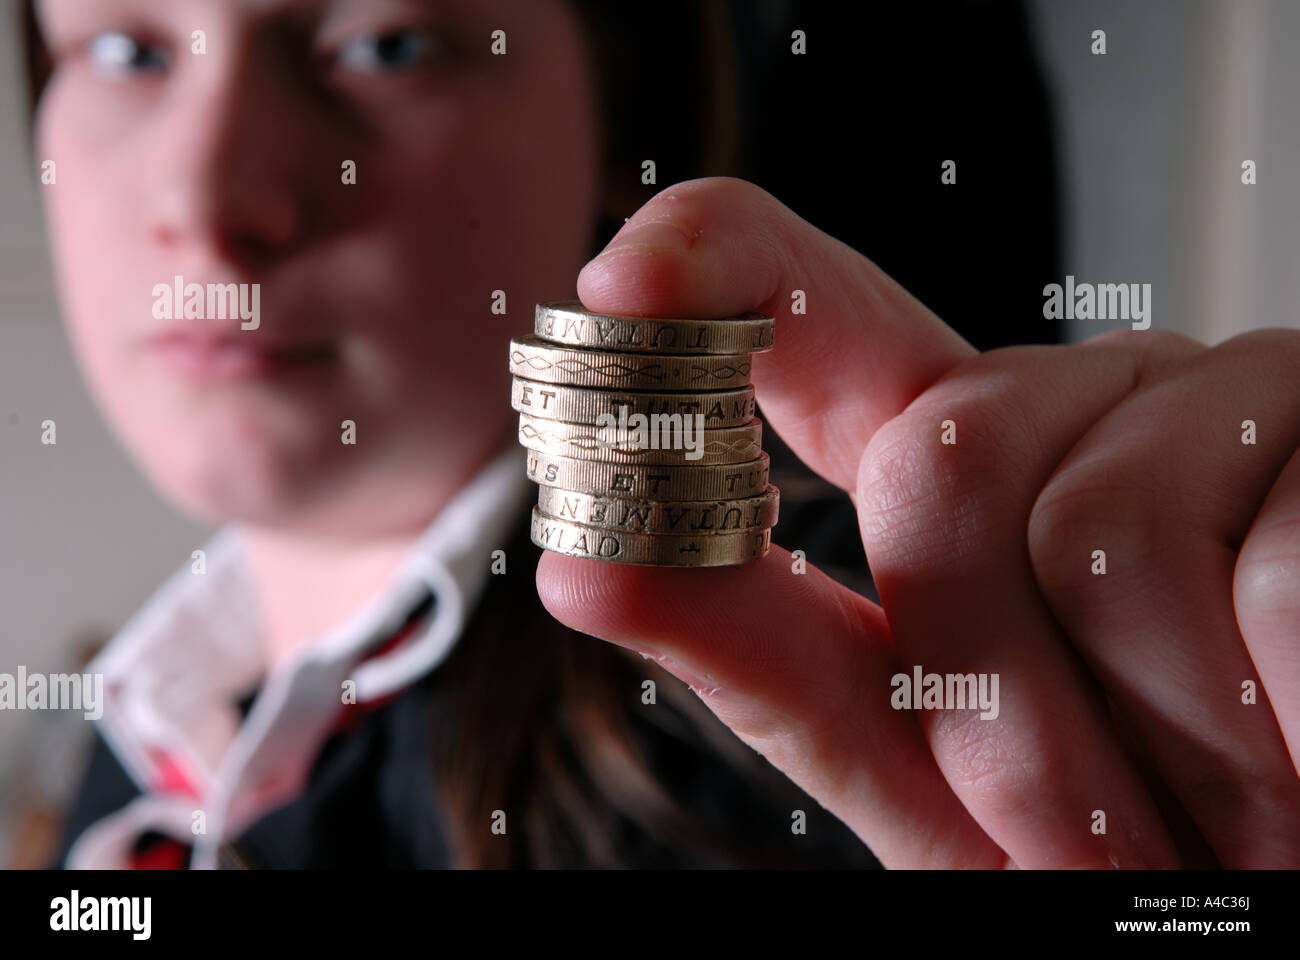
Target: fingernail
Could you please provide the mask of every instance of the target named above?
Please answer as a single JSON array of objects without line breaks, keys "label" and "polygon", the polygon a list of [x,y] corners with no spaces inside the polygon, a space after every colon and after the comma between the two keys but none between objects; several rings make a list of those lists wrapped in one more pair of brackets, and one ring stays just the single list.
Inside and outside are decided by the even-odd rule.
[{"label": "fingernail", "polygon": [[664,220],[653,220],[625,226],[610,242],[600,256],[631,246],[647,246],[682,250],[692,248],[695,238],[672,221]]}]

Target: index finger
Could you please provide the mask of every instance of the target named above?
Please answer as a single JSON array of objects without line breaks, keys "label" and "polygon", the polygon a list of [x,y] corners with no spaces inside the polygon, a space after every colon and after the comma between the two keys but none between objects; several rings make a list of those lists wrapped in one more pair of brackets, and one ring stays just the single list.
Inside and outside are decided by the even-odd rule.
[{"label": "index finger", "polygon": [[[592,312],[632,316],[708,318],[731,316],[753,310],[776,317],[776,349],[752,357],[751,377],[767,423],[810,468],[852,496],[860,458],[871,436],[952,367],[977,351],[864,256],[805,221],[761,187],[737,178],[711,177],[677,183],[647,202],[578,276],[578,296]],[[792,311],[800,292],[807,314]]]}]

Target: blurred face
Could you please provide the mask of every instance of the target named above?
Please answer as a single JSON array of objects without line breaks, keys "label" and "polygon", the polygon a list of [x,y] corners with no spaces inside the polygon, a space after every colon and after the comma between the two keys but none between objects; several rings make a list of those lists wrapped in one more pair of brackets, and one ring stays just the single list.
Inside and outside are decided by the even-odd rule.
[{"label": "blurred face", "polygon": [[[507,339],[530,329],[535,301],[572,295],[576,273],[590,253],[599,186],[594,84],[576,13],[556,0],[44,0],[37,7],[56,66],[37,116],[38,163],[55,161],[56,182],[42,188],[65,317],[79,363],[109,423],[165,496],[202,520],[351,535],[401,529],[424,518],[513,432],[506,369]],[[494,291],[504,291],[506,314],[494,313]],[[496,30],[504,31],[505,54],[491,51]]]}]

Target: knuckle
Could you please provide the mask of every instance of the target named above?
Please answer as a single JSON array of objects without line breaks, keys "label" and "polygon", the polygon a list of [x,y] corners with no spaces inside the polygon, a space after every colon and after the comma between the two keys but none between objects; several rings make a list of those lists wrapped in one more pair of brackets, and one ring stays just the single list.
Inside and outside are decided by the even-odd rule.
[{"label": "knuckle", "polygon": [[1206,349],[1205,345],[1189,335],[1176,331],[1164,329],[1162,330],[1140,331],[1129,330],[1125,332],[1141,340],[1128,342],[1130,346],[1140,346],[1148,355],[1161,356],[1172,356],[1183,354],[1198,353]]},{"label": "knuckle", "polygon": [[1239,553],[1233,577],[1234,598],[1237,609],[1252,616],[1265,615],[1276,616],[1290,614],[1292,621],[1300,624],[1300,517],[1279,532],[1277,528],[1251,534]]},{"label": "knuckle", "polygon": [[1063,583],[1078,583],[1078,574],[1096,549],[1137,562],[1149,556],[1160,540],[1161,497],[1133,471],[1126,471],[1111,462],[1095,461],[1073,468],[1053,478],[1040,493],[1030,512],[1027,534],[1029,557],[1039,584],[1050,595]]},{"label": "knuckle", "polygon": [[1161,347],[1195,347],[1199,348],[1205,345],[1191,336],[1175,330],[1165,329],[1158,329],[1144,332],[1128,330],[1132,334],[1145,336],[1149,342]]},{"label": "knuckle", "polygon": [[1226,340],[1213,349],[1223,352],[1239,349],[1258,353],[1271,358],[1281,358],[1289,364],[1300,366],[1300,330],[1273,327],[1256,329],[1244,332]]},{"label": "knuckle", "polygon": [[1107,346],[1129,352],[1137,359],[1134,376],[1134,386],[1156,379],[1186,361],[1209,350],[1206,345],[1187,335],[1176,331],[1155,329],[1140,331],[1129,329],[1118,329],[1101,333],[1082,342],[1081,346]]},{"label": "knuckle", "polygon": [[1134,350],[1153,350],[1157,352],[1164,352],[1202,345],[1193,338],[1176,331],[1166,329],[1134,330],[1130,328],[1118,328],[1097,334],[1081,342],[1085,345],[1107,344]]},{"label": "knuckle", "polygon": [[947,780],[967,805],[977,806],[981,812],[1000,818],[1021,818],[1042,795],[1045,783],[1054,782],[1045,777],[1040,764],[1030,761],[1023,745],[1013,747],[1002,722],[982,720],[975,711],[940,714],[933,718],[930,733],[931,746]]},{"label": "knuckle", "polygon": [[[1008,416],[996,414],[985,396],[910,409],[882,426],[868,444],[858,465],[856,491],[862,535],[869,546],[872,568],[921,566],[951,568],[977,556],[989,540],[1001,530],[1014,493],[1006,478],[1025,474],[1018,468],[1027,458],[1023,427]],[[958,441],[947,445],[940,441],[947,420],[952,422]]]}]

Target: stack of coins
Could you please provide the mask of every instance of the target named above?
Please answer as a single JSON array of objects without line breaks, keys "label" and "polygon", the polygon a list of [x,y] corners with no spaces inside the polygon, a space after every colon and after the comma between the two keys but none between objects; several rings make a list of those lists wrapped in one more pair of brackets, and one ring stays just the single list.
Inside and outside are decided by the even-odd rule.
[{"label": "stack of coins", "polygon": [[774,347],[774,318],[752,313],[721,320],[653,319],[592,314],[575,300],[537,304],[534,334],[511,339],[512,406],[520,412],[518,440],[527,450],[527,476],[540,485],[538,502],[532,513],[531,538],[540,547],[569,555],[627,563],[666,566],[713,566],[745,563],[766,555],[778,514],[779,491],[768,482],[769,458],[761,449],[761,423],[754,415],[754,391],[749,382],[751,355]]}]

